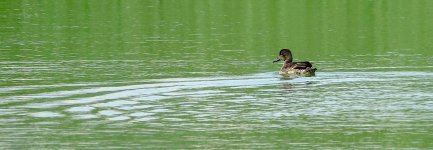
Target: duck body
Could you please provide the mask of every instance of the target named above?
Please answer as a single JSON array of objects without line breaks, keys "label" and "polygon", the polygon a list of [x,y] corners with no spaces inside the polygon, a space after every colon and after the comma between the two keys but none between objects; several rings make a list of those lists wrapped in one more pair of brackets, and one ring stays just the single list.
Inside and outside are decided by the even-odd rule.
[{"label": "duck body", "polygon": [[280,75],[287,76],[294,76],[292,75],[301,76],[314,76],[317,69],[313,67],[311,63],[307,61],[303,61],[305,62],[285,62],[285,63],[282,67],[279,72]]},{"label": "duck body", "polygon": [[317,69],[308,61],[295,62],[291,61],[293,60],[291,51],[288,49],[281,49],[279,57],[273,62],[277,62],[281,60],[284,60],[284,63],[279,72],[280,75],[287,76],[314,76]]}]

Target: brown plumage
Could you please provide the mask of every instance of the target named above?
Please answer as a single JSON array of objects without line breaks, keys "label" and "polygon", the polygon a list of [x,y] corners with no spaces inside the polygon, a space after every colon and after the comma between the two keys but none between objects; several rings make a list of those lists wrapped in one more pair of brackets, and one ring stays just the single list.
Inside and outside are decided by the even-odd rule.
[{"label": "brown plumage", "polygon": [[307,61],[295,62],[293,62],[293,56],[290,50],[288,49],[283,49],[281,50],[280,50],[278,58],[273,62],[277,62],[281,60],[282,60],[285,62],[279,72],[280,75],[289,76],[295,75],[308,76],[314,76],[317,69],[311,65],[313,64]]}]

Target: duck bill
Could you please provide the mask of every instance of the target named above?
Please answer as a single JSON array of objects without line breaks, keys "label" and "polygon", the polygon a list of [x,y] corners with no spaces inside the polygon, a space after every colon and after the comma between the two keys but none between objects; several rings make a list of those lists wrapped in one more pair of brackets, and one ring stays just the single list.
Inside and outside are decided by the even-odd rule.
[{"label": "duck bill", "polygon": [[273,63],[281,61],[281,60],[282,59],[278,58],[274,60]]}]

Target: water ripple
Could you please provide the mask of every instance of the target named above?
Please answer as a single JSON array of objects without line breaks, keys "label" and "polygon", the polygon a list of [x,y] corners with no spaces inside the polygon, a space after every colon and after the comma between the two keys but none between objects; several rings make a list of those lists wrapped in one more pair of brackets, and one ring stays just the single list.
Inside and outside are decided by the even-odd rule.
[{"label": "water ripple", "polygon": [[[387,131],[390,127],[398,130],[411,131],[423,135],[431,130],[423,130],[432,123],[433,92],[433,73],[425,72],[319,72],[316,77],[305,77],[290,79],[281,78],[278,74],[271,72],[241,76],[155,79],[150,80],[115,83],[68,84],[66,88],[61,85],[52,85],[13,87],[9,90],[6,86],[3,90],[16,92],[1,97],[0,122],[6,122],[20,124],[28,122],[41,123],[62,123],[56,121],[67,120],[88,125],[97,126],[101,124],[123,126],[146,124],[146,132],[154,133],[163,127],[168,133],[180,130],[195,132],[205,132],[209,133],[234,131],[255,132],[262,127],[268,130],[279,129],[290,129],[307,134],[325,134],[334,135],[341,131],[347,134],[359,134],[376,131]],[[30,89],[33,91],[28,94],[19,93]]]}]

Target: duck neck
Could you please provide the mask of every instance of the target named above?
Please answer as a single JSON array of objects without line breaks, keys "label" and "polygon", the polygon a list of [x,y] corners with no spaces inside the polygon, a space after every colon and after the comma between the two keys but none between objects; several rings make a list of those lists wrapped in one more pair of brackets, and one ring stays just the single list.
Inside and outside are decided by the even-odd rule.
[{"label": "duck neck", "polygon": [[293,67],[292,66],[292,61],[290,60],[286,60],[281,69],[282,70],[289,68]]},{"label": "duck neck", "polygon": [[285,61],[285,63],[291,63],[293,61],[293,57],[290,51],[289,53],[287,53]]}]

